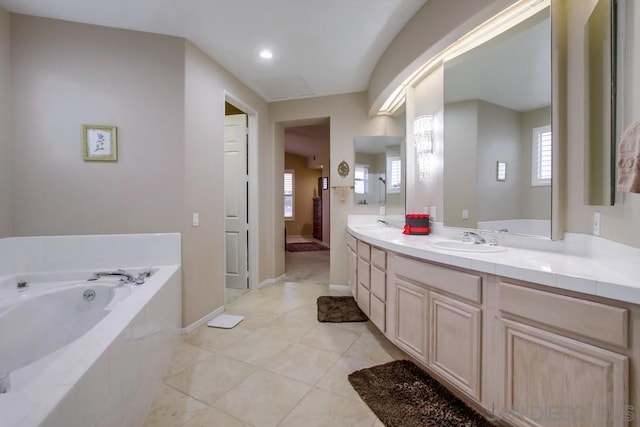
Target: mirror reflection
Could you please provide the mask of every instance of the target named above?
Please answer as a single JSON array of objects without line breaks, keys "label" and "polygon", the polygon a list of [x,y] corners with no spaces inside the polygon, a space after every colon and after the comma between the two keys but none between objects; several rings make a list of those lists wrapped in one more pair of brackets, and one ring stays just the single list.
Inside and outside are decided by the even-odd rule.
[{"label": "mirror reflection", "polygon": [[448,59],[444,66],[444,224],[448,226],[492,230],[506,229],[511,233],[550,237],[551,227],[551,42],[550,11],[546,8],[486,42],[454,58]]},{"label": "mirror reflection", "polygon": [[404,138],[389,136],[364,136],[355,138],[354,191],[354,203],[358,205],[371,205],[386,206],[386,215],[403,215],[405,202],[404,157]]}]

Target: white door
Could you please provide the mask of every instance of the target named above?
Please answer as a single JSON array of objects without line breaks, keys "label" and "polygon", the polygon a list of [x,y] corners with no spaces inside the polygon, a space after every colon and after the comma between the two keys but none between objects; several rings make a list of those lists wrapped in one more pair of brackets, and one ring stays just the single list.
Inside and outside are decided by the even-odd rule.
[{"label": "white door", "polygon": [[248,289],[248,224],[247,201],[248,188],[247,153],[247,115],[242,114],[225,116],[224,148],[225,228],[225,276],[227,288]]}]

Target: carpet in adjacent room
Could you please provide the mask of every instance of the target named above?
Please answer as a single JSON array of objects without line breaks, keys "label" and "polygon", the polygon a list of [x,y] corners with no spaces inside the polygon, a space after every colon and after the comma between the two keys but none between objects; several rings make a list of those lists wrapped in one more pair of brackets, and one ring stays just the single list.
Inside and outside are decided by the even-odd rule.
[{"label": "carpet in adjacent room", "polygon": [[352,322],[364,322],[368,320],[367,316],[359,308],[355,300],[352,296],[320,296],[317,300],[317,318],[319,322],[329,322],[333,323]]},{"label": "carpet in adjacent room", "polygon": [[329,248],[319,243],[315,242],[297,242],[293,243],[286,243],[286,250],[290,252],[297,252],[316,251],[329,250]]},{"label": "carpet in adjacent room", "polygon": [[349,375],[348,380],[364,401],[387,427],[457,427],[461,426],[474,427],[495,426],[476,412],[411,361],[405,360],[400,360],[356,371]]}]

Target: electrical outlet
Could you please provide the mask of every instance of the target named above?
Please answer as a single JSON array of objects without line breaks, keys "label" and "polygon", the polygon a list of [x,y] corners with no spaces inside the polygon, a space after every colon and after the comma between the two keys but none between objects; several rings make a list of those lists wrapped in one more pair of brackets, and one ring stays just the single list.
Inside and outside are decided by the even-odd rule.
[{"label": "electrical outlet", "polygon": [[468,209],[463,209],[462,212],[462,219],[469,219],[469,213]]},{"label": "electrical outlet", "polygon": [[436,220],[436,206],[431,206],[429,209],[430,220],[431,222],[435,222]]},{"label": "electrical outlet", "polygon": [[600,212],[594,212],[593,219],[593,234],[596,236],[600,236],[601,223],[601,219]]},{"label": "electrical outlet", "polygon": [[197,213],[193,213],[192,216],[192,226],[194,227],[198,227],[199,225],[199,214]]}]

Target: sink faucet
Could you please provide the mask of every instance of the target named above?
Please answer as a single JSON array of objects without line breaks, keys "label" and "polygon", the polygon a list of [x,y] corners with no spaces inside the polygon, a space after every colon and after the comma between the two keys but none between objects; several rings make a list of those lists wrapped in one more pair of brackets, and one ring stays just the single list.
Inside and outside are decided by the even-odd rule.
[{"label": "sink faucet", "polygon": [[479,234],[475,232],[471,231],[464,231],[462,241],[465,242],[472,242],[475,244],[485,244],[486,240]]},{"label": "sink faucet", "polygon": [[102,277],[120,277],[122,281],[126,281],[128,283],[135,283],[136,285],[140,285],[144,283],[146,277],[149,277],[144,273],[140,273],[135,277],[131,274],[126,272],[123,270],[118,270],[115,271],[96,272],[90,280],[97,280]]},{"label": "sink faucet", "polygon": [[378,219],[377,222],[381,223],[385,226],[388,226],[389,225],[388,221],[380,219]]}]

